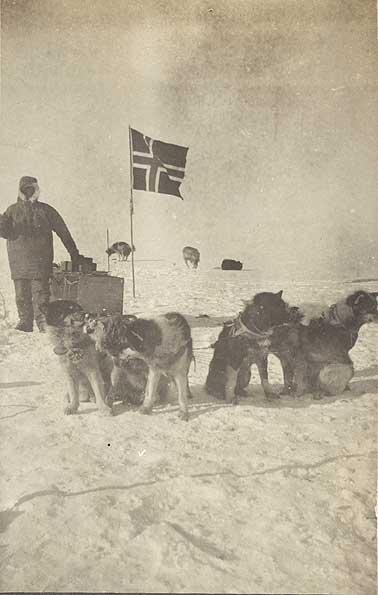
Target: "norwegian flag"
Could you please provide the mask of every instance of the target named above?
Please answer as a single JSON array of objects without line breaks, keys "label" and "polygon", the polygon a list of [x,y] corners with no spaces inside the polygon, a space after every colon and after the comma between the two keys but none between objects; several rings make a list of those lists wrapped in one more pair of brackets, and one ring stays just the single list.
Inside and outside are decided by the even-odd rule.
[{"label": "norwegian flag", "polygon": [[140,132],[131,128],[132,169],[133,189],[176,196],[182,199],[180,192],[180,186],[184,178],[185,172],[186,159],[188,148],[163,142],[158,140],[154,140]]}]

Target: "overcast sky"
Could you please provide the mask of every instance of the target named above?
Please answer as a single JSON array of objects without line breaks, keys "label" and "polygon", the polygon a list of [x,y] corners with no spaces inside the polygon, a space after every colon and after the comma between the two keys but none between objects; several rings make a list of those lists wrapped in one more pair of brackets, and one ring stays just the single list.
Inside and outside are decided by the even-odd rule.
[{"label": "overcast sky", "polygon": [[[219,266],[222,257],[238,258],[259,273],[284,274],[293,278],[378,276],[377,111],[376,4],[369,0],[188,0],[184,2],[169,0],[2,0],[2,116],[0,158],[0,212],[15,200],[20,175],[38,176],[42,199],[56,207],[64,217],[82,253],[102,259],[108,226],[113,240],[129,240],[129,125],[152,137],[189,147],[186,177],[181,189],[185,201],[157,194],[135,193],[135,241],[138,258],[164,258],[180,262],[182,246],[189,244],[201,249],[203,267]],[[5,242],[1,242],[0,259],[5,258]],[[67,257],[59,247],[56,260]]]}]

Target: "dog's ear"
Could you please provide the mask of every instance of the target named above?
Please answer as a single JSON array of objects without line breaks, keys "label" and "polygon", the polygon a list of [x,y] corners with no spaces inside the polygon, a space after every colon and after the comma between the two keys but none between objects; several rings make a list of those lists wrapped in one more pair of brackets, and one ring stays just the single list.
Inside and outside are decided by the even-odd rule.
[{"label": "dog's ear", "polygon": [[288,313],[289,321],[292,322],[299,322],[303,320],[305,316],[305,314],[301,311],[299,307],[293,306],[288,308]]},{"label": "dog's ear", "polygon": [[162,343],[162,334],[160,329],[156,322],[152,320],[138,319],[127,326],[127,337],[131,348],[141,353],[153,353],[156,347]]},{"label": "dog's ear", "polygon": [[346,304],[351,307],[356,306],[364,299],[366,298],[366,292],[362,290],[360,290],[346,298]]},{"label": "dog's ear", "polygon": [[280,291],[275,294],[280,298],[282,298],[283,290],[280,290]]}]

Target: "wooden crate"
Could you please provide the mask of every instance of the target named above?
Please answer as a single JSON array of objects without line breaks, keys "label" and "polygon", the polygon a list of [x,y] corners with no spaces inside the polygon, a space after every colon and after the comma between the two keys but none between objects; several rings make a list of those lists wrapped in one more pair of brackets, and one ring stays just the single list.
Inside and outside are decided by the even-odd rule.
[{"label": "wooden crate", "polygon": [[51,300],[63,299],[72,300],[78,302],[86,311],[95,313],[101,311],[104,307],[110,314],[121,314],[123,311],[123,301],[124,279],[119,277],[113,277],[107,274],[93,274],[62,272],[57,272],[53,277],[50,284]]}]

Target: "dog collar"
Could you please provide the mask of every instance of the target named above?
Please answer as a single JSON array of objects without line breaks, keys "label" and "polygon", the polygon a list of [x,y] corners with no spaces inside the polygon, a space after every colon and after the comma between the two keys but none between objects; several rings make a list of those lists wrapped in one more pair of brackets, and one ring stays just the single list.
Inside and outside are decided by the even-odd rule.
[{"label": "dog collar", "polygon": [[256,328],[254,332],[246,326],[241,319],[240,315],[232,321],[232,325],[231,329],[230,336],[234,337],[244,335],[249,336],[255,339],[259,339],[268,337],[272,335],[272,330],[270,329],[267,331],[262,331]]},{"label": "dog collar", "polygon": [[[340,315],[338,309],[338,304],[337,303],[333,304],[329,307],[328,315],[328,319],[331,324],[337,326],[342,326],[350,330],[346,325],[344,320],[343,319]],[[349,308],[351,314],[353,315],[353,311],[352,308]]]},{"label": "dog collar", "polygon": [[348,327],[345,323],[340,316],[338,312],[337,303],[330,306],[328,314],[328,319],[331,325],[341,327],[349,333],[351,345],[354,345],[358,337],[358,330]]},{"label": "dog collar", "polygon": [[68,348],[62,345],[59,345],[53,349],[53,352],[57,355],[65,355],[69,353],[77,353],[81,352],[84,356],[84,352],[83,347],[87,344],[86,340],[79,342],[70,348]]}]

